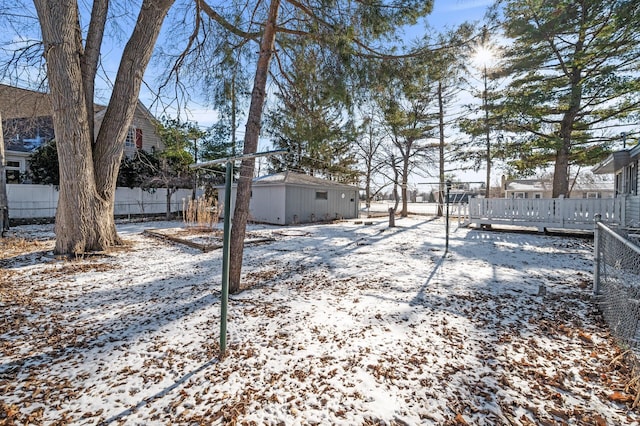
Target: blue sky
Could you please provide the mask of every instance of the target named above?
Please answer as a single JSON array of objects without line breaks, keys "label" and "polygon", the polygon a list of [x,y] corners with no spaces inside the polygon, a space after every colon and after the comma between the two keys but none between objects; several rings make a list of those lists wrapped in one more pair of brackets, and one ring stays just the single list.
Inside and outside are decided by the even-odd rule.
[{"label": "blue sky", "polygon": [[470,21],[481,20],[485,11],[495,1],[491,0],[435,0],[432,14],[428,16],[427,21],[434,27],[438,29],[444,29],[454,27],[466,21]]}]

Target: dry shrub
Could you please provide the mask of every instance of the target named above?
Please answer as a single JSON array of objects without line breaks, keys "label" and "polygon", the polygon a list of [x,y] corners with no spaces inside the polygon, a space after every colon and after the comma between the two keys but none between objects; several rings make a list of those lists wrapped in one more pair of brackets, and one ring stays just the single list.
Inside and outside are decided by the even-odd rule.
[{"label": "dry shrub", "polygon": [[187,227],[210,230],[214,228],[218,223],[220,208],[217,204],[216,199],[202,196],[197,198],[194,200],[184,200],[183,207],[183,219],[187,226]]}]

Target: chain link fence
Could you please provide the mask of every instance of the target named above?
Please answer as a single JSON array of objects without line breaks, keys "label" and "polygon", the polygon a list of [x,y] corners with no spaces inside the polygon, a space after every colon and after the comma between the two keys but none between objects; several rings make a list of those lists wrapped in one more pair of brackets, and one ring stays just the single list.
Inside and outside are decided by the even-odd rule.
[{"label": "chain link fence", "polygon": [[615,229],[597,221],[594,237],[595,265],[594,278],[594,292],[598,306],[613,335],[624,345],[628,346],[638,358],[640,353],[640,231],[625,228]]}]

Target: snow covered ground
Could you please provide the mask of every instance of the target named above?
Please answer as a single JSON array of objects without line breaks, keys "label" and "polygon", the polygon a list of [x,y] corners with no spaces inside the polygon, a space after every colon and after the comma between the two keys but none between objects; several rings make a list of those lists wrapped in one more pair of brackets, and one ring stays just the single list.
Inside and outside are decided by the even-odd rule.
[{"label": "snow covered ground", "polygon": [[592,249],[590,240],[452,228],[448,253],[444,254],[444,221],[425,217],[396,219],[397,227],[389,229],[385,219],[374,219],[373,225],[344,223],[293,227],[254,226],[251,233],[276,240],[246,247],[243,283],[249,288],[229,299],[228,356],[219,361],[221,250],[207,252],[142,235],[144,228],[181,228],[179,222],[151,222],[118,226],[129,245],[104,255],[72,260],[51,257],[52,226],[25,226],[12,229],[13,245],[3,242],[0,262],[0,424],[143,424],[391,425],[446,424],[501,425],[563,424],[608,425],[639,424],[640,414],[630,408],[633,397],[625,388],[630,374],[618,360],[619,352],[591,302]]}]

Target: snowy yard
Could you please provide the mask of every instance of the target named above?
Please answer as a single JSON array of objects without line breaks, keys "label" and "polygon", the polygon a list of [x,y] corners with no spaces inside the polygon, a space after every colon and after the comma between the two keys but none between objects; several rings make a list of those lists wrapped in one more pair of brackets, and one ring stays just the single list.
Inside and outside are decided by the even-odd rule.
[{"label": "snowy yard", "polygon": [[181,227],[181,223],[155,222],[119,225],[128,246],[104,255],[69,261],[52,257],[52,226],[25,226],[12,229],[13,243],[0,242],[0,424],[75,424],[190,425],[205,424],[308,425],[317,424],[370,425],[464,424],[481,425],[608,425],[639,424],[640,414],[630,408],[634,395],[625,389],[630,373],[616,360],[620,353],[591,303],[592,246],[590,240],[452,228],[449,253],[444,255],[444,221],[420,217],[396,220],[397,228],[388,229],[383,218],[368,226],[351,222],[297,227],[251,227],[256,236],[274,237],[275,241],[245,248],[244,284],[251,288],[231,297],[229,308],[229,348],[227,358],[218,361],[221,250],[207,252],[141,235],[143,229]]}]

